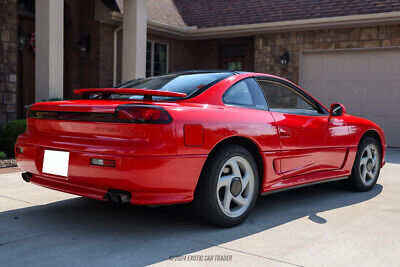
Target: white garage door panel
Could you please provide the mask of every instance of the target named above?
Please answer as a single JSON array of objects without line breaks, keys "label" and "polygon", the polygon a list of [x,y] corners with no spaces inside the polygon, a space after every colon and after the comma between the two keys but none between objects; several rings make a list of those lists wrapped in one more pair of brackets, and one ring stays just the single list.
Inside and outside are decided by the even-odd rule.
[{"label": "white garage door panel", "polygon": [[400,147],[400,49],[378,49],[374,50],[358,50],[338,51],[316,52],[303,52],[300,69],[300,82],[301,86],[328,107],[335,102],[339,102],[344,104],[349,114],[355,115],[369,119],[379,124],[385,130],[388,146]]}]

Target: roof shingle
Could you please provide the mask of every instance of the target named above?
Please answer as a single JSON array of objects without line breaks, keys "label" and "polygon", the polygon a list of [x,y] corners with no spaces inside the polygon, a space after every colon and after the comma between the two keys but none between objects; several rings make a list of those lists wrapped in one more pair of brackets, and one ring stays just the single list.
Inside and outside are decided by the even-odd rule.
[{"label": "roof shingle", "polygon": [[[178,11],[173,0],[148,0],[148,18],[153,21],[164,24],[176,27],[182,28],[187,26],[181,15]],[[123,12],[123,0],[115,0],[122,14]]]},{"label": "roof shingle", "polygon": [[189,25],[197,26],[203,28],[234,25],[263,23],[317,18],[367,14],[388,12],[395,11],[400,11],[400,0],[236,0],[232,1],[218,0],[198,0],[194,1],[186,0],[174,0],[175,4],[184,20]]},{"label": "roof shingle", "polygon": [[[230,1],[222,0],[148,0],[148,13],[149,19],[161,23],[177,27],[194,26],[201,28],[247,24],[251,24],[284,21],[330,17],[357,15],[400,11],[400,0],[234,0]],[[123,13],[122,0],[116,0],[121,11]]]}]

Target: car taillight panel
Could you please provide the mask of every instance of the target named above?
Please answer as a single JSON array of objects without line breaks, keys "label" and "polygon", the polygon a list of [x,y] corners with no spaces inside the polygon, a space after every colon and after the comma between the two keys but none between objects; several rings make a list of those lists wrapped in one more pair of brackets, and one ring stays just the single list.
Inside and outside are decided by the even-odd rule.
[{"label": "car taillight panel", "polygon": [[119,122],[137,123],[156,124],[167,124],[172,122],[172,119],[169,113],[163,108],[158,106],[152,105],[139,105],[126,104],[116,107],[116,117]]},{"label": "car taillight panel", "polygon": [[78,112],[62,111],[53,111],[31,110],[30,107],[27,111],[27,118],[59,120],[68,121],[83,121],[102,122],[131,123],[154,124],[168,124],[172,122],[172,118],[168,112],[162,107],[154,105],[132,104],[125,104],[117,106],[115,113]]}]

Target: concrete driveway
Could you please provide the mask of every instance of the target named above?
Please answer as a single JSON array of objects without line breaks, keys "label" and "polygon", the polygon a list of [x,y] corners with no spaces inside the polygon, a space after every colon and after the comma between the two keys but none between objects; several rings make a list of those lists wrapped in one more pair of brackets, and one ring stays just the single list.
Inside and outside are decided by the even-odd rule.
[{"label": "concrete driveway", "polygon": [[[230,229],[221,229],[201,224],[190,205],[185,205],[155,208],[145,207],[119,206],[53,191],[23,182],[19,173],[0,174],[0,266],[32,266],[55,265],[59,266],[80,265],[144,265],[153,264],[212,265],[235,264],[279,266],[336,266],[341,265],[364,266],[399,266],[400,259],[400,150],[390,149],[387,155],[387,165],[383,168],[377,185],[371,192],[357,193],[345,190],[336,182],[274,194],[260,198],[250,218],[241,226]],[[183,256],[172,261],[169,257]]]}]

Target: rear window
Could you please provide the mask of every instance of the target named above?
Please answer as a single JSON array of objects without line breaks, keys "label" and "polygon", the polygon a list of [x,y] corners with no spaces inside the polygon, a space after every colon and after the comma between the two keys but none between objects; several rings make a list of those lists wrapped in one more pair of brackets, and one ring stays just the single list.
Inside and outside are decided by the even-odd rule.
[{"label": "rear window", "polygon": [[[220,81],[234,74],[231,72],[218,72],[214,73],[194,73],[172,74],[142,79],[126,82],[115,87],[116,88],[128,88],[147,89],[183,93],[187,94],[187,98],[194,97]],[[115,99],[120,98],[126,99],[139,100],[143,99],[143,96],[121,95],[114,94],[111,97]],[[154,96],[153,100],[170,100],[175,98],[173,97],[166,97]]]}]

